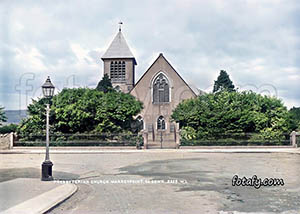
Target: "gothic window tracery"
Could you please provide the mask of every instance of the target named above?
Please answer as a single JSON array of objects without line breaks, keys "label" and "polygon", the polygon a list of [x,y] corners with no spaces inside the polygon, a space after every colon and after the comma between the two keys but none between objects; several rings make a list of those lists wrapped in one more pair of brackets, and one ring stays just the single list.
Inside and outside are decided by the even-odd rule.
[{"label": "gothic window tracery", "polygon": [[153,83],[153,102],[156,103],[168,103],[169,101],[169,90],[170,90],[169,86],[169,82],[165,75],[161,73],[156,78]]}]

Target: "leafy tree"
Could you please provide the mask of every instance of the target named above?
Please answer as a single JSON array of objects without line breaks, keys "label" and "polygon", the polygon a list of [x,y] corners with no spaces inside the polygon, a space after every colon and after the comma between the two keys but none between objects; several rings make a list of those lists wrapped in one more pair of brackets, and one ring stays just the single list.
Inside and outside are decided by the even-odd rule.
[{"label": "leafy tree", "polygon": [[218,136],[231,136],[236,135],[240,137],[245,136],[245,133],[254,133],[257,139],[261,139],[270,140],[280,138],[288,131],[288,112],[286,108],[279,99],[272,97],[264,96],[250,92],[230,92],[225,90],[215,94],[206,94],[193,99],[186,100],[179,104],[173,112],[171,118],[175,121],[180,123],[185,139],[203,139],[218,138]]},{"label": "leafy tree", "polygon": [[113,87],[110,79],[108,75],[109,74],[104,74],[103,78],[102,79],[98,84],[96,88],[96,89],[105,93],[112,91],[113,91]]},{"label": "leafy tree", "polygon": [[95,131],[98,132],[122,132],[122,130],[127,130],[127,131],[131,130],[131,125],[134,121],[132,117],[136,115],[142,110],[142,103],[136,100],[136,98],[129,94],[113,92],[110,92],[104,95],[101,101],[99,106],[97,108],[96,117],[97,125]]},{"label": "leafy tree", "polygon": [[2,122],[6,122],[7,120],[6,115],[5,117],[4,107],[0,107],[0,125],[2,125]]},{"label": "leafy tree", "polygon": [[85,88],[79,88],[77,89],[65,89],[58,95],[53,97],[53,103],[52,108],[55,115],[55,121],[54,130],[59,132],[66,133],[72,133],[81,132],[79,133],[89,132],[93,130],[95,126],[96,120],[95,122],[96,110],[98,105],[105,93],[99,91]]},{"label": "leafy tree", "polygon": [[294,107],[289,110],[290,122],[290,126],[291,130],[294,130],[299,129],[300,131],[300,107]]},{"label": "leafy tree", "polygon": [[[133,117],[141,111],[142,107],[142,103],[138,101],[132,96],[128,94],[120,93],[113,91],[105,93],[94,89],[82,88],[76,89],[64,89],[57,95],[53,96],[50,115],[51,132],[60,133],[103,133],[130,132],[130,124],[133,120]],[[41,99],[28,106],[29,117],[21,122],[18,128],[18,134],[23,138],[29,138],[31,133],[38,134],[44,134],[45,126],[45,99]]]},{"label": "leafy tree", "polygon": [[226,90],[231,91],[235,91],[235,87],[229,77],[229,76],[226,71],[222,70],[221,70],[219,75],[217,79],[214,83],[213,93],[214,91],[214,93],[219,91]]},{"label": "leafy tree", "polygon": [[[31,136],[36,135],[36,136],[41,135],[45,135],[46,123],[46,104],[50,101],[46,98],[42,98],[38,100],[32,100],[32,104],[31,104],[27,107],[28,111],[28,117],[24,119],[23,118],[20,124],[19,124],[17,128],[17,132],[21,137],[28,138]],[[50,111],[50,124],[52,124],[54,120],[53,111]]]}]

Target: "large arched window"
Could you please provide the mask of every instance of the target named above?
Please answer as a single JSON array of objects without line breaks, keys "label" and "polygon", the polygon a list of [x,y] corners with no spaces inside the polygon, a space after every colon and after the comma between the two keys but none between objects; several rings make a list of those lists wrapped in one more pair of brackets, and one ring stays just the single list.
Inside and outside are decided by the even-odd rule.
[{"label": "large arched window", "polygon": [[166,128],[165,120],[163,116],[159,116],[157,120],[157,129],[160,130],[165,130]]},{"label": "large arched window", "polygon": [[126,76],[125,75],[125,70],[126,66],[125,65],[125,61],[112,61],[110,65],[110,77],[113,82],[116,82],[125,81]]},{"label": "large arched window", "polygon": [[169,102],[169,82],[165,75],[161,73],[155,79],[153,83],[153,102],[156,103],[164,103]]}]

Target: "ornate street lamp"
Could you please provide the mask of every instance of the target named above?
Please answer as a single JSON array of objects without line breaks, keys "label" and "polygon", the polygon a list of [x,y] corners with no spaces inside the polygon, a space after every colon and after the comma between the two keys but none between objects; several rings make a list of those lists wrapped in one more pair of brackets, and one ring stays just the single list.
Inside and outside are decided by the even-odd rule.
[{"label": "ornate street lamp", "polygon": [[[46,106],[46,155],[45,160],[42,164],[42,176],[41,180],[44,181],[48,181],[53,180],[52,173],[52,168],[53,164],[50,160],[49,153],[49,117],[50,107],[50,103],[47,103]],[[46,81],[42,86],[42,89],[44,97],[49,99],[50,100],[53,96],[55,88],[53,84],[52,84],[49,75]]]}]

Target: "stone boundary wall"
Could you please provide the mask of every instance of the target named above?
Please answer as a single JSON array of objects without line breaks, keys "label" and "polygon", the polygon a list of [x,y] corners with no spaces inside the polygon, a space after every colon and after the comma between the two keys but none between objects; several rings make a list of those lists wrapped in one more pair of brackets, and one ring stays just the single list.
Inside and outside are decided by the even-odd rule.
[{"label": "stone boundary wall", "polygon": [[0,134],[0,150],[11,149],[13,148],[14,133],[11,133],[7,134]]},{"label": "stone boundary wall", "polygon": [[290,141],[292,146],[296,148],[298,147],[297,142],[297,136],[300,136],[300,132],[293,131],[290,135]]}]

